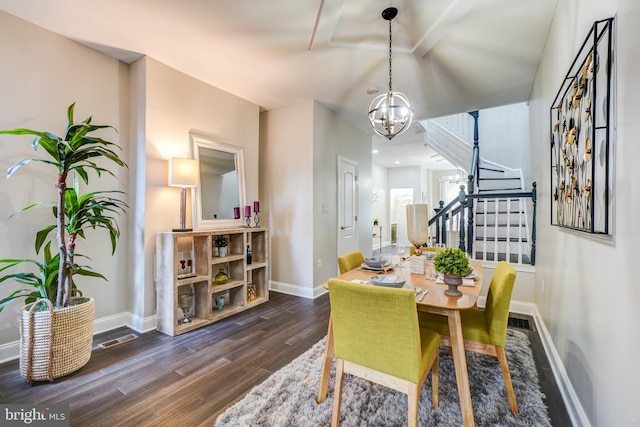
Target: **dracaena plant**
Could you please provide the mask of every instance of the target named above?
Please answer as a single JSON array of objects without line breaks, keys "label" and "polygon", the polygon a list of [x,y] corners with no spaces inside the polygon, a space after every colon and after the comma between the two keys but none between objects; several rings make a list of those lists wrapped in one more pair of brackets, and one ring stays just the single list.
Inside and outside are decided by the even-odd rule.
[{"label": "dracaena plant", "polygon": [[[36,271],[35,273],[31,271],[10,273],[0,277],[0,284],[7,282],[13,281],[23,286],[19,289],[15,290],[5,297],[0,300],[0,312],[7,305],[16,300],[23,300],[27,304],[34,302],[40,298],[44,298],[54,301],[56,297],[57,290],[59,261],[59,253],[52,255],[50,246],[52,242],[47,242],[43,250],[43,261],[39,261],[34,259],[4,259],[0,260],[0,273],[20,265],[31,265]],[[87,266],[73,264],[74,275],[90,276],[105,279],[101,274],[94,272]],[[75,290],[75,284],[72,282],[72,291]],[[82,257],[82,255],[76,254],[76,258]]]},{"label": "dracaena plant", "polygon": [[[44,262],[28,259],[2,259],[0,272],[24,263],[35,265],[40,274],[26,273],[13,273],[0,277],[0,284],[12,281],[33,286],[31,290],[19,289],[0,301],[0,311],[8,302],[24,297],[29,303],[37,295],[51,299],[58,306],[68,306],[75,286],[73,278],[74,274],[97,277],[105,279],[103,275],[95,272],[88,266],[81,266],[75,263],[75,247],[77,237],[85,239],[85,230],[100,228],[108,230],[113,254],[120,234],[116,216],[123,214],[128,206],[124,201],[112,196],[123,195],[122,191],[99,191],[80,194],[79,180],[88,185],[91,170],[99,177],[104,173],[115,176],[112,171],[99,164],[107,161],[126,168],[126,164],[115,151],[120,148],[117,144],[92,135],[95,131],[107,128],[115,129],[108,125],[93,125],[91,116],[79,123],[74,123],[75,102],[67,108],[67,122],[65,136],[61,137],[49,132],[20,128],[9,130],[0,130],[0,134],[23,135],[35,135],[31,144],[34,150],[43,149],[48,157],[24,158],[7,169],[7,178],[11,177],[16,171],[31,162],[39,162],[55,167],[57,174],[55,185],[57,196],[55,202],[38,202],[25,207],[22,211],[44,204],[52,204],[55,223],[36,232],[35,243],[36,254],[43,250]],[[54,256],[50,254],[50,236],[54,232],[59,253]],[[66,185],[70,174],[73,181],[72,187]],[[58,274],[52,274],[53,265]]]}]

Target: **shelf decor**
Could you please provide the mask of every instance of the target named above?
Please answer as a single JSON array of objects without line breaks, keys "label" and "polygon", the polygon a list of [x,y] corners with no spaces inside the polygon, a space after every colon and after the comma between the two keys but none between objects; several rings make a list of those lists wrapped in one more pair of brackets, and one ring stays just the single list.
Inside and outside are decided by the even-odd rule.
[{"label": "shelf decor", "polygon": [[[158,331],[173,336],[180,335],[218,321],[269,301],[269,243],[268,229],[261,227],[248,228],[239,226],[234,228],[158,233],[156,237],[157,323]],[[193,268],[191,277],[181,278],[181,260],[185,259],[184,249],[188,247],[192,248]],[[228,249],[226,256],[222,257],[215,253],[215,241],[222,236]],[[185,295],[192,295],[191,308],[187,308],[187,301]],[[247,247],[251,247],[251,264],[245,251]],[[183,305],[186,311],[181,312]]]},{"label": "shelf decor", "polygon": [[576,55],[550,108],[551,188],[551,225],[596,234],[611,235],[612,226],[610,186],[612,182],[610,159],[613,148],[611,121],[615,95],[612,83],[613,50],[612,33],[613,17],[594,23],[583,44]]}]

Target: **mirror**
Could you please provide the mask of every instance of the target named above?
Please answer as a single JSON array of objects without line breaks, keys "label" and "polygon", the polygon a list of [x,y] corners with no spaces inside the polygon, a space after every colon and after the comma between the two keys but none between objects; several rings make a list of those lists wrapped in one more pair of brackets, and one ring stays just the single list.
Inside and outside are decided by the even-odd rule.
[{"label": "mirror", "polygon": [[193,229],[199,229],[243,226],[244,218],[234,218],[234,208],[240,208],[240,214],[244,213],[245,199],[245,181],[243,148],[238,146],[219,142],[194,134],[190,134],[191,144],[191,158],[199,161],[199,176],[198,185],[192,193],[193,201]]}]

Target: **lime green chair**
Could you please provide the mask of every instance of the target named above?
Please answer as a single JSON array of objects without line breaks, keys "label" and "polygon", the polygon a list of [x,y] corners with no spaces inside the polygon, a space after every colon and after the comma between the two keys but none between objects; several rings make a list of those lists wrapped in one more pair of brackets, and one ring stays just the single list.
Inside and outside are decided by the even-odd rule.
[{"label": "lime green chair", "polygon": [[[476,308],[461,311],[462,328],[465,350],[487,354],[498,358],[502,371],[510,407],[513,414],[517,414],[518,410],[504,349],[506,338],[506,334],[511,296],[516,277],[516,271],[508,262],[500,261],[495,271],[489,287],[485,308],[481,310]],[[442,335],[442,341],[444,345],[450,346],[448,322],[446,317],[433,314],[420,312],[419,316],[420,326],[426,328],[433,329]]]},{"label": "lime green chair", "polygon": [[355,283],[338,279],[330,279],[328,283],[330,298],[336,371],[332,426],[339,426],[341,397],[344,373],[351,374],[399,391],[408,395],[408,426],[417,426],[419,392],[430,370],[432,374],[432,402],[434,407],[438,407],[438,348],[440,340],[439,335],[432,330],[420,329],[413,289],[380,287]]},{"label": "lime green chair", "polygon": [[338,257],[337,259],[340,275],[359,266],[366,260],[362,252],[358,251],[354,251],[343,255]]}]

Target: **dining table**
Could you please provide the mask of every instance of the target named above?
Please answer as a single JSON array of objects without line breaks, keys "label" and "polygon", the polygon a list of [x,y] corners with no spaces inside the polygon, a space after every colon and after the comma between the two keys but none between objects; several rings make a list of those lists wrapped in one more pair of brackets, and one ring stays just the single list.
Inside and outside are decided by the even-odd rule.
[{"label": "dining table", "polygon": [[[405,281],[404,287],[420,288],[421,292],[416,295],[416,307],[418,311],[427,312],[447,316],[450,335],[450,344],[453,357],[463,425],[468,426],[474,426],[474,419],[461,323],[461,311],[475,307],[482,288],[483,280],[483,271],[481,263],[475,260],[470,260],[470,265],[473,269],[473,281],[465,280],[465,284],[457,288],[463,293],[460,297],[447,296],[444,292],[449,287],[440,280],[433,280],[428,277],[428,269],[425,268],[426,273],[412,273],[410,260],[399,261],[394,268],[385,273],[403,277]],[[326,399],[331,367],[334,355],[332,322],[330,315],[317,402],[322,402]],[[363,283],[368,283],[371,277],[386,274],[368,268],[365,264],[337,276],[338,279]],[[421,301],[421,293],[427,291]],[[322,285],[328,289],[328,282]]]}]

